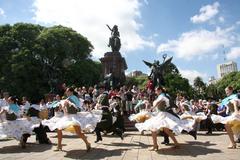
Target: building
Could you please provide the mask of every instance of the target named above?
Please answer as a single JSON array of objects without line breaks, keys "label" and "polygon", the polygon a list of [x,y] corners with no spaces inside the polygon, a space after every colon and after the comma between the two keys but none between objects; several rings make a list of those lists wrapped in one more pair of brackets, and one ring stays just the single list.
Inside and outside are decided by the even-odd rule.
[{"label": "building", "polygon": [[216,84],[217,83],[217,79],[213,76],[212,75],[209,79],[207,84],[209,85],[212,84]]},{"label": "building", "polygon": [[232,72],[238,71],[237,67],[237,63],[233,62],[234,61],[230,61],[222,64],[218,64],[217,67],[218,77],[221,78],[226,75]]},{"label": "building", "polygon": [[147,76],[147,74],[145,74],[141,71],[136,70],[131,72],[126,76],[130,77],[134,77],[143,76]]}]

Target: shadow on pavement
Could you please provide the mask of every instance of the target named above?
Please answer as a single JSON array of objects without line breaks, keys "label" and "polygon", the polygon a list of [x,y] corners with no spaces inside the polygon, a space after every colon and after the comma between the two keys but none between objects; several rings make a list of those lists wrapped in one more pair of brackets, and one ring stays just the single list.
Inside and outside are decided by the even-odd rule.
[{"label": "shadow on pavement", "polygon": [[14,140],[12,139],[0,139],[0,142],[9,141]]},{"label": "shadow on pavement", "polygon": [[222,132],[218,133],[220,132],[213,132],[212,134],[200,133],[198,133],[198,135],[205,136],[216,136],[227,135],[227,133]]},{"label": "shadow on pavement", "polygon": [[[141,142],[134,141],[134,143],[116,143],[104,144],[102,145],[111,146],[115,146],[124,147],[128,147],[130,150],[132,147],[145,148],[147,148],[151,146],[152,145],[148,145]],[[133,148],[135,149],[137,148]]]},{"label": "shadow on pavement", "polygon": [[213,146],[217,144],[213,143],[208,142],[210,141],[204,142],[198,142],[192,141],[188,141],[184,144],[180,144],[180,148],[176,149],[172,147],[168,148],[160,148],[157,152],[157,153],[165,155],[186,156],[196,157],[200,155],[206,155],[215,153],[219,153],[223,152],[219,149],[208,148],[208,146]]},{"label": "shadow on pavement", "polygon": [[122,155],[124,151],[127,151],[127,149],[115,149],[109,150],[101,148],[93,148],[88,152],[85,151],[87,150],[76,150],[66,151],[66,155],[64,157],[75,159],[85,159],[92,160],[97,159],[95,160],[99,159],[103,159],[107,157],[118,156]]},{"label": "shadow on pavement", "polygon": [[31,143],[27,143],[26,148],[22,148],[18,145],[5,146],[1,148],[0,147],[0,152],[1,154],[16,153],[23,153],[38,152],[42,152],[48,150],[52,148],[52,145],[46,144],[41,144]]}]

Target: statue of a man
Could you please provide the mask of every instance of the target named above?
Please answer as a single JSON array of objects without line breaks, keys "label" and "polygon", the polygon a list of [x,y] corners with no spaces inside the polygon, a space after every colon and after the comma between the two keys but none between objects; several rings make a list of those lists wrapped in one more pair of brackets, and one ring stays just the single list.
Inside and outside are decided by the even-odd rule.
[{"label": "statue of a man", "polygon": [[121,45],[120,38],[119,39],[120,35],[120,34],[118,30],[118,26],[116,25],[113,26],[113,28],[109,27],[109,25],[107,25],[107,26],[111,32],[111,37],[109,38],[109,42],[108,47],[112,46],[111,47],[113,52],[116,51],[118,52],[120,49]]},{"label": "statue of a man", "polygon": [[118,30],[118,26],[116,25],[114,25],[112,29],[108,26],[110,25],[107,25],[107,26],[111,32],[111,37],[110,38],[116,37],[120,37],[120,34]]}]

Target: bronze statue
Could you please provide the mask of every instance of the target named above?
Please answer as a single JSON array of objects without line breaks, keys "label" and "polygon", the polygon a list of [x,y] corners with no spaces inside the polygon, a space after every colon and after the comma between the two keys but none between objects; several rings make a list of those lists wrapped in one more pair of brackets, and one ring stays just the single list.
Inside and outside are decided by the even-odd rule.
[{"label": "bronze statue", "polygon": [[110,25],[107,25],[107,26],[111,32],[111,37],[109,38],[109,42],[108,47],[111,47],[113,53],[114,52],[119,52],[121,46],[121,42],[119,36],[120,38],[120,34],[118,30],[118,26],[116,25],[114,25],[112,29],[108,26]]},{"label": "bronze statue", "polygon": [[158,60],[153,63],[148,62],[143,60],[143,61],[147,66],[151,68],[151,72],[149,76],[152,79],[154,87],[159,86],[157,85],[162,85],[166,84],[164,82],[164,77],[163,77],[165,73],[171,65],[171,61],[173,57],[170,58],[166,60],[165,61],[166,57],[164,54],[163,58],[163,60],[164,58],[163,63],[160,64],[160,62]]}]

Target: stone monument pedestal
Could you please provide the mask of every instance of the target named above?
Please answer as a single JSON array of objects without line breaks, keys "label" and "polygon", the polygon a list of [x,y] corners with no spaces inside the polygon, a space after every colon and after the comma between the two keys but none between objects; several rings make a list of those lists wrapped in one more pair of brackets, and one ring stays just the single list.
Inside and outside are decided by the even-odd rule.
[{"label": "stone monument pedestal", "polygon": [[122,85],[126,78],[125,77],[125,70],[127,69],[127,65],[124,57],[122,57],[120,52],[106,52],[104,55],[104,57],[100,58],[100,60],[103,66],[103,72],[102,72],[104,77],[111,75],[110,82],[109,82],[110,87],[115,87],[121,85]]}]

